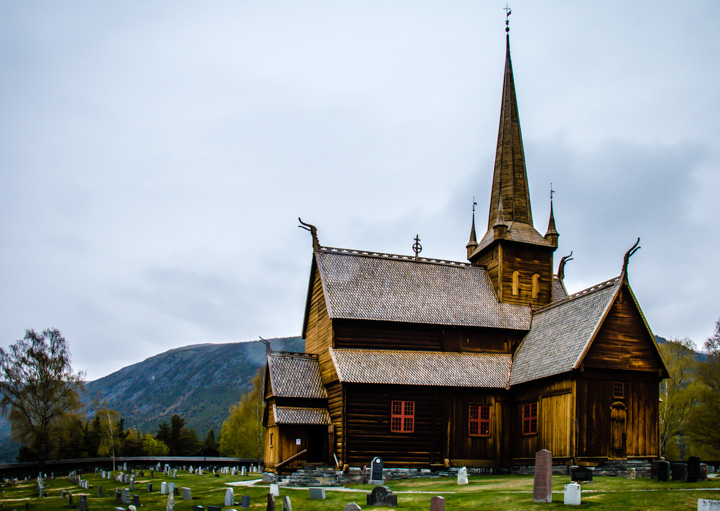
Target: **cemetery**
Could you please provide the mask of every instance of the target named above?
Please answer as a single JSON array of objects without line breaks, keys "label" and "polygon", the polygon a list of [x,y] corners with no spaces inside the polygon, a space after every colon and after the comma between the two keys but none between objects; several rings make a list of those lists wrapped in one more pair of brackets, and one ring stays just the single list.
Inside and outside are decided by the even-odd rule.
[{"label": "cemetery", "polygon": [[36,510],[155,509],[186,511],[222,511],[246,509],[286,511],[323,510],[423,509],[434,511],[457,509],[496,509],[500,510],[539,509],[570,505],[598,510],[623,509],[633,510],[716,509],[720,506],[720,480],[714,466],[709,467],[695,458],[684,463],[654,462],[649,475],[640,477],[630,468],[624,476],[593,475],[594,469],[575,467],[562,471],[552,466],[552,453],[543,449],[537,453],[533,474],[493,474],[463,467],[432,473],[428,471],[405,473],[392,469],[384,471],[373,466],[352,482],[343,481],[341,486],[319,487],[287,486],[284,481],[272,482],[259,471],[249,472],[231,468],[197,467],[191,470],[184,466],[159,468],[152,476],[150,470],[108,471],[99,470],[65,476],[4,480],[0,489],[0,509]]}]

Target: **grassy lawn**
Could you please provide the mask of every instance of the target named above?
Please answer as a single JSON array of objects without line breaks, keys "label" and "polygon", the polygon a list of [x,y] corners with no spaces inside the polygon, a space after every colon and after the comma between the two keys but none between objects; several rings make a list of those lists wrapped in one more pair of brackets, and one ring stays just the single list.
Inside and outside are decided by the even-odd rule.
[{"label": "grassy lawn", "polygon": [[[390,481],[386,484],[398,495],[398,509],[429,510],[431,496],[440,495],[446,497],[446,510],[524,510],[564,508],[562,492],[553,494],[553,504],[533,504],[532,499],[533,476],[470,476],[470,485],[456,486],[454,478],[448,478]],[[582,507],[594,510],[696,510],[698,498],[720,500],[720,479],[693,484],[678,482],[659,483],[646,478],[631,480],[608,477],[598,477],[595,482],[583,484]],[[14,487],[3,486],[0,498],[5,510],[24,510],[27,502],[33,510],[68,510],[68,502],[60,497],[62,489],[73,492],[76,506],[82,493],[87,493],[89,510],[112,510],[116,506],[127,506],[113,502],[115,487],[129,487],[113,481],[103,480],[96,474],[87,474],[83,477],[91,482],[92,488],[86,492],[64,478],[46,481],[45,498],[37,498],[35,481],[23,482]],[[180,511],[191,511],[193,505],[219,505],[224,510],[231,508],[222,506],[227,483],[254,479],[258,477],[195,475],[179,472],[176,480],[164,478],[158,473],[152,481],[149,477],[137,478],[135,494],[140,496],[142,509],[164,510],[167,498],[159,492],[161,481],[175,482],[177,487],[187,486],[192,489],[193,501],[183,501],[177,495],[175,510]],[[391,509],[365,506],[366,495],[374,488],[369,485],[353,485],[348,487],[361,492],[326,491],[327,500],[310,500],[307,489],[280,488],[280,497],[277,501],[277,510],[282,511],[282,496],[290,496],[294,511],[342,510],[345,503],[356,502],[364,509]],[[236,509],[240,509],[239,502],[242,495],[251,496],[251,509],[265,509],[268,489],[267,485],[255,487],[235,487]],[[561,492],[570,477],[554,475],[553,490]],[[153,493],[146,493],[146,482],[153,482]],[[97,497],[97,485],[102,485],[103,497]]]}]

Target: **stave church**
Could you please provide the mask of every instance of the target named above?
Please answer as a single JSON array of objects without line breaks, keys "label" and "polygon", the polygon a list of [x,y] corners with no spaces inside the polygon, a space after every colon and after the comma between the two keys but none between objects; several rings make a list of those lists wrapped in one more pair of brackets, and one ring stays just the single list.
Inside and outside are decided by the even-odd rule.
[{"label": "stave church", "polygon": [[459,466],[491,468],[533,464],[536,450],[549,449],[556,463],[596,465],[610,459],[652,459],[659,456],[659,382],[669,376],[651,331],[628,280],[628,260],[636,247],[627,252],[620,275],[570,295],[563,284],[565,257],[555,273],[554,257],[559,237],[552,207],[544,236],[534,228],[508,34],[502,100],[487,226],[478,238],[473,211],[466,263],[322,246],[314,226],[303,224],[312,234],[312,262],[302,331],[306,353],[268,352],[264,386],[265,470],[284,474],[311,463],[362,468],[378,455],[387,467],[432,468]]}]

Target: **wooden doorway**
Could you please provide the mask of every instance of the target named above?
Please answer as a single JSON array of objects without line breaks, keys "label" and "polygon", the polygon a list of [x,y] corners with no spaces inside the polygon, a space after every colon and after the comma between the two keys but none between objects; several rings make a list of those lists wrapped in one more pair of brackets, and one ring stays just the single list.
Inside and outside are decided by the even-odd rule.
[{"label": "wooden doorway", "polygon": [[624,403],[617,401],[611,405],[611,458],[626,458],[626,428],[627,408]]}]

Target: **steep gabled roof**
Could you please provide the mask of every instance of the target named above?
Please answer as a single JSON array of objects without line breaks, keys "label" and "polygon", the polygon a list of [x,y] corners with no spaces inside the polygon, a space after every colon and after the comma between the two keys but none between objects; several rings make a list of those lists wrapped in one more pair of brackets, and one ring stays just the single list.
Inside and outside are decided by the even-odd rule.
[{"label": "steep gabled roof", "polygon": [[367,252],[322,247],[315,254],[315,261],[321,280],[329,316],[333,319],[353,319],[428,324],[530,330],[531,308],[511,304],[499,304],[486,270],[463,263]]},{"label": "steep gabled roof", "polygon": [[341,382],[404,385],[487,388],[507,388],[512,356],[507,354],[440,352],[354,349],[330,349],[330,354]]},{"label": "steep gabled roof", "polygon": [[622,280],[617,278],[579,292],[537,311],[533,316],[532,327],[515,353],[510,381],[513,385],[559,374],[570,371],[578,367],[584,354],[599,328],[622,284]]},{"label": "steep gabled roof", "polygon": [[317,356],[294,353],[275,352],[268,354],[267,361],[272,396],[279,397],[326,399],[327,395],[321,379],[319,362]]},{"label": "steep gabled roof", "polygon": [[557,276],[553,276],[552,298],[552,302],[554,302],[567,298],[568,294],[564,284],[563,280]]}]

